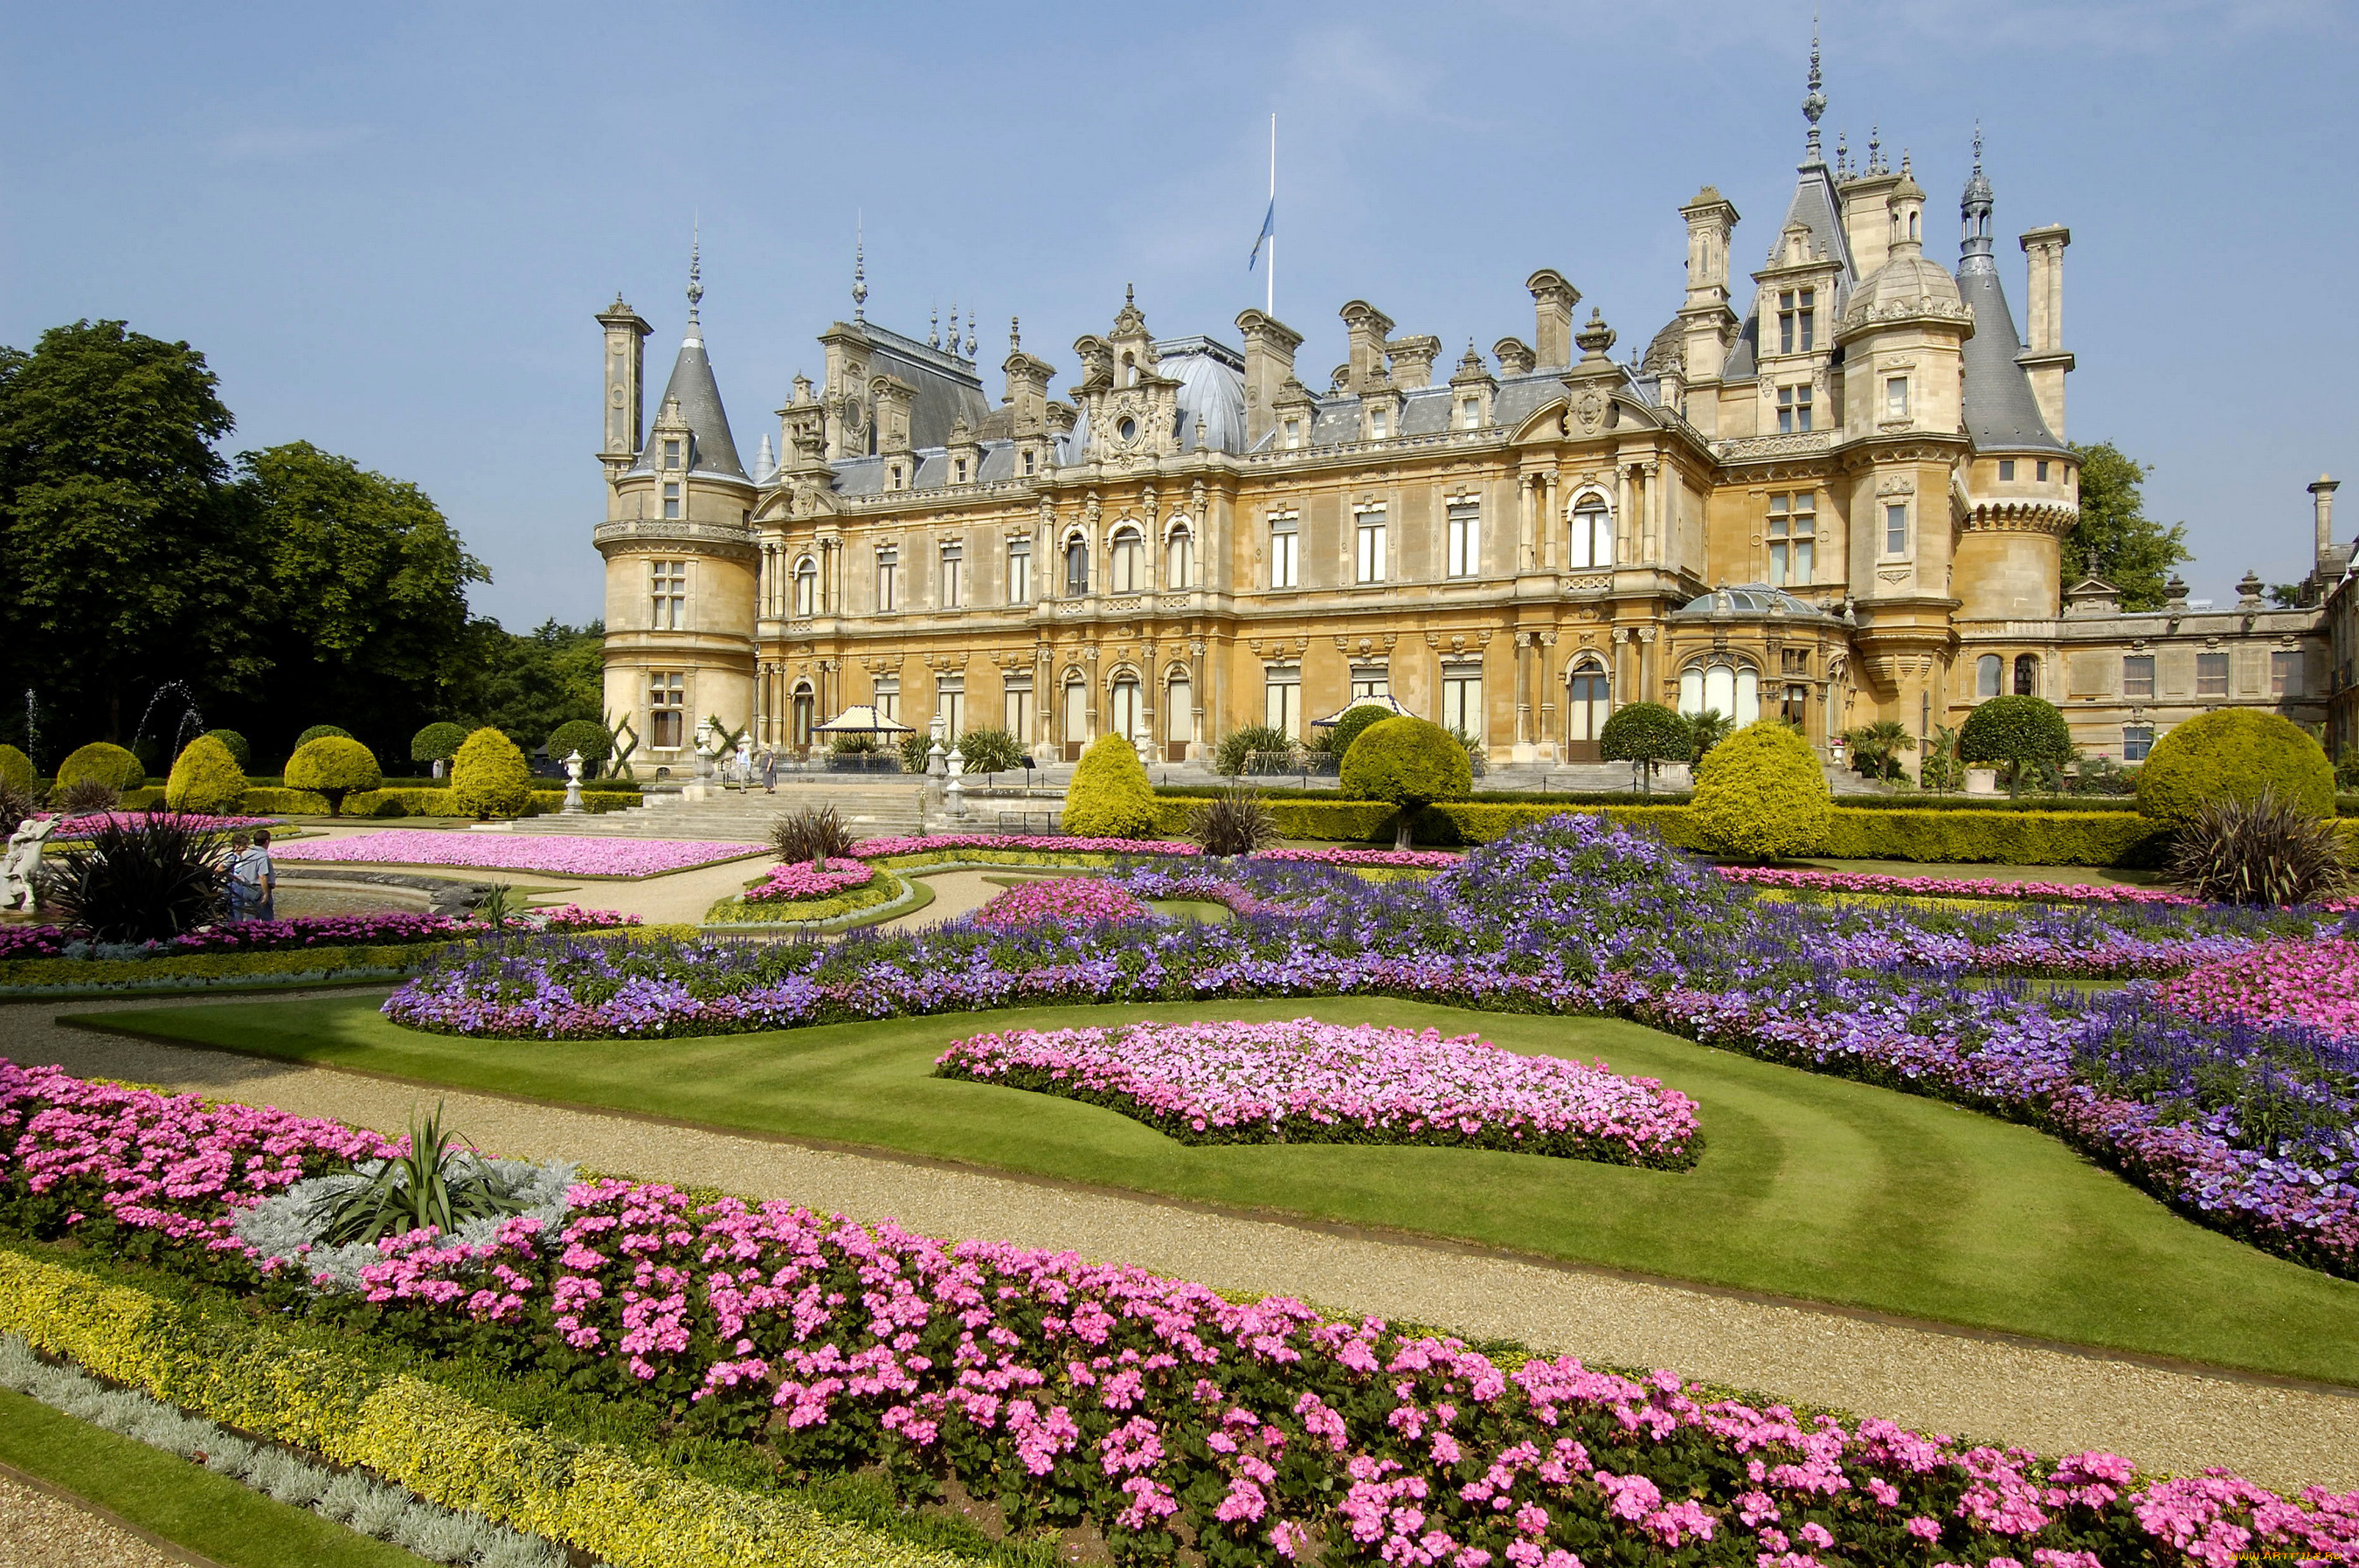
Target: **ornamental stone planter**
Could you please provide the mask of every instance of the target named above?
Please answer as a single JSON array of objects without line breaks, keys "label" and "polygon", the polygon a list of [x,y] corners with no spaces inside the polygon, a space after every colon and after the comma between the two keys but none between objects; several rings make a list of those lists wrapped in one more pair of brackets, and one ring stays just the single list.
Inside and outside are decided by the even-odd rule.
[{"label": "ornamental stone planter", "polygon": [[1998,795],[1997,770],[1991,768],[1971,768],[1965,769],[1965,793],[1969,795]]}]

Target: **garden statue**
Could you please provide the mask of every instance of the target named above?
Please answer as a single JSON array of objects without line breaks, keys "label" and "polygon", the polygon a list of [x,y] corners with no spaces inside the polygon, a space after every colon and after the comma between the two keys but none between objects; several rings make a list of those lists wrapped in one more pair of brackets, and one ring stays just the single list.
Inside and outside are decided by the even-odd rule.
[{"label": "garden statue", "polygon": [[31,911],[37,907],[37,884],[45,843],[56,828],[60,818],[52,816],[32,816],[25,818],[8,840],[5,855],[0,857],[0,908]]},{"label": "garden statue", "polygon": [[568,781],[560,814],[580,815],[585,813],[581,789],[583,760],[578,749],[571,752],[563,761]]},{"label": "garden statue", "polygon": [[947,720],[943,715],[938,713],[929,721],[930,745],[926,754],[925,773],[930,778],[941,778],[947,774],[947,755],[944,744],[947,730]]}]

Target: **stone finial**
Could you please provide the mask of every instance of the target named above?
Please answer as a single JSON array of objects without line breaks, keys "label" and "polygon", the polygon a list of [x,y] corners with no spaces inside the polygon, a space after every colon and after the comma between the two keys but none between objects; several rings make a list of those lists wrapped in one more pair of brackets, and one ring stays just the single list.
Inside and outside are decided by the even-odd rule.
[{"label": "stone finial", "polygon": [[864,302],[869,291],[864,277],[864,233],[860,233],[855,244],[855,264],[852,291],[854,308],[853,321],[858,324],[864,321]]},{"label": "stone finial", "polygon": [[699,323],[699,309],[704,290],[701,278],[701,232],[692,237],[691,259],[686,293],[689,304],[689,319],[692,328]]},{"label": "stone finial", "polygon": [[2236,586],[2239,595],[2238,609],[2257,609],[2263,607],[2263,580],[2256,571],[2249,568]]},{"label": "stone finial", "polygon": [[2183,611],[2188,606],[2189,586],[2179,573],[2174,571],[2165,585],[2167,600],[2166,608]]},{"label": "stone finial", "polygon": [[1593,306],[1591,319],[1575,336],[1575,342],[1583,351],[1585,358],[1603,358],[1617,340],[1618,334],[1605,323],[1599,309]]},{"label": "stone finial", "polygon": [[1802,103],[1802,110],[1808,124],[1806,162],[1813,165],[1821,161],[1820,122],[1827,106],[1827,100],[1821,90],[1822,83],[1818,20],[1814,13],[1807,94]]}]

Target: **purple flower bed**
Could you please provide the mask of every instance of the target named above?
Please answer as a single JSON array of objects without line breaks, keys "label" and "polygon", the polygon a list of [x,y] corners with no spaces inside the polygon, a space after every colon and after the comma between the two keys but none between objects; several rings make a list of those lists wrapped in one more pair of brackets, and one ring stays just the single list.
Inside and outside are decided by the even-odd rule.
[{"label": "purple flower bed", "polygon": [[776,867],[759,882],[741,895],[747,903],[828,899],[853,889],[865,886],[875,877],[872,867],[856,860],[840,859],[828,861],[823,867],[808,862],[783,863]]},{"label": "purple flower bed", "polygon": [[2264,941],[2359,930],[2359,918],[2321,913],[2138,906],[1910,907],[1758,901],[1648,834],[1570,815],[1516,832],[1431,878],[1370,884],[1338,868],[1293,862],[1130,868],[1107,880],[1147,898],[1206,875],[1245,889],[1258,907],[1224,925],[1145,921],[1114,932],[1037,923],[1004,932],[962,924],[917,932],[864,933],[829,946],[542,940],[433,964],[386,1002],[386,1015],[414,1027],[474,1035],[566,1038],[737,1033],[872,1017],[1067,1003],[1377,994],[1473,1008],[1620,1015],[1728,1048],[1953,1101],[2055,1130],[2201,1221],[2313,1266],[2359,1279],[2359,1066],[2346,1044],[2301,1026],[2199,1021],[2173,1009],[2147,984],[2098,998],[1994,976],[2164,976],[2231,957]]},{"label": "purple flower bed", "polygon": [[1472,1035],[1446,1039],[1437,1031],[1325,1024],[1304,1018],[1283,1023],[1201,1022],[984,1034],[954,1044],[937,1063],[940,1076],[1016,1087],[1111,1107],[1187,1143],[1346,1142],[1474,1147],[1674,1169],[1693,1164],[1699,1141],[1694,1101],[1654,1079],[1616,1076],[1603,1065],[1506,1051]]},{"label": "purple flower bed", "polygon": [[1834,1563],[2231,1565],[2244,1552],[2314,1563],[2359,1561],[2359,1496],[2310,1487],[2289,1498],[2223,1472],[2158,1481],[2112,1453],[2042,1457],[1897,1428],[1713,1400],[1668,1370],[1634,1380],[1563,1358],[1493,1357],[1374,1320],[1337,1322],[1290,1298],[1232,1303],[1203,1286],[1001,1243],[943,1240],[798,1209],[615,1180],[575,1184],[560,1231],[519,1217],[485,1246],[452,1246],[429,1229],[386,1239],[352,1295],[261,1273],[230,1217],[293,1181],[400,1147],[338,1124],[103,1085],[0,1062],[0,1223],[19,1233],[130,1253],[386,1342],[548,1370],[712,1445],[755,1444],[765,1466],[832,1473],[874,1465],[916,1496],[951,1477],[1027,1531],[1095,1526],[1120,1561],[1197,1560],[1217,1568],[1301,1562],[1538,1568],[1644,1563],[1723,1568],[1832,1568]]},{"label": "purple flower bed", "polygon": [[613,839],[414,829],[386,829],[339,839],[296,842],[273,850],[279,860],[312,862],[417,864],[485,870],[614,877],[644,877],[702,866],[765,852],[765,846],[742,843],[641,839]]},{"label": "purple flower bed", "polygon": [[[364,914],[295,917],[280,920],[226,923],[143,946],[138,956],[161,957],[201,954],[278,951],[313,947],[393,946],[481,937],[494,929],[480,920],[430,914],[380,912]],[[509,916],[512,926],[533,932],[565,933],[612,929],[641,924],[639,915],[568,904]],[[0,960],[63,957],[75,936],[52,925],[0,927]]]},{"label": "purple flower bed", "polygon": [[1038,879],[1007,888],[968,917],[979,928],[1004,930],[1043,925],[1063,927],[1114,922],[1134,922],[1147,919],[1149,913],[1134,894],[1107,881],[1085,877]]}]

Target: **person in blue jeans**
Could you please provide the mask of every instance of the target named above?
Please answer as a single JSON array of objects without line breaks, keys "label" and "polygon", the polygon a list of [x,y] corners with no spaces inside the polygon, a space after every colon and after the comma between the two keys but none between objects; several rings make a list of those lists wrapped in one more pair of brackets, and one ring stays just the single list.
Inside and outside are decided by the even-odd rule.
[{"label": "person in blue jeans", "polygon": [[248,847],[240,851],[233,861],[232,871],[235,903],[243,911],[235,918],[275,920],[275,870],[269,855],[270,834],[267,829],[256,829]]},{"label": "person in blue jeans", "polygon": [[227,865],[228,878],[226,890],[227,920],[232,923],[239,923],[250,918],[249,911],[259,896],[259,886],[250,888],[241,880],[252,845],[251,836],[244,831],[234,835],[230,841],[231,853]]}]

